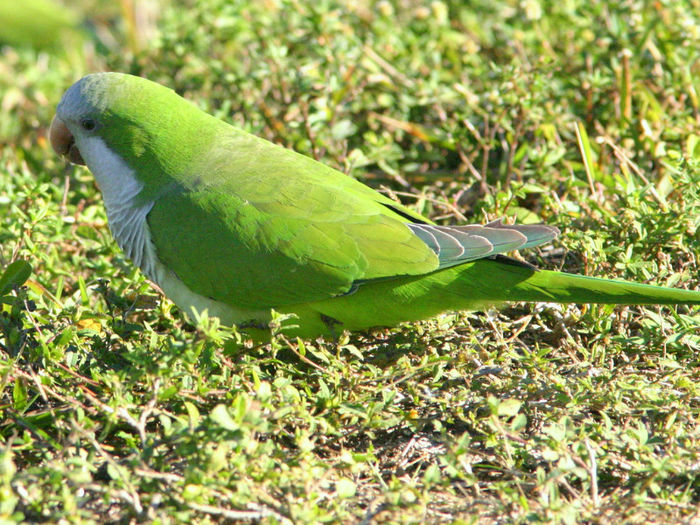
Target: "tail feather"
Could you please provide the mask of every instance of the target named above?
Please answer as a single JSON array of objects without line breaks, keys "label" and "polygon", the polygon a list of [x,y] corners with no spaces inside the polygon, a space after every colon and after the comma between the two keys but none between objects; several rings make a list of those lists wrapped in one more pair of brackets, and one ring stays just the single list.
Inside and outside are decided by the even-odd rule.
[{"label": "tail feather", "polygon": [[684,290],[630,282],[597,278],[552,271],[538,270],[509,265],[499,264],[498,271],[513,278],[525,277],[502,291],[501,300],[510,301],[535,301],[565,303],[628,304],[646,305],[663,304],[700,304],[700,291]]},{"label": "tail feather", "polygon": [[296,335],[308,336],[323,333],[332,335],[339,329],[359,330],[379,326],[393,326],[401,322],[425,319],[450,310],[476,310],[514,301],[572,303],[627,304],[677,304],[700,305],[700,291],[683,290],[541,270],[514,260],[498,258],[483,259],[440,270],[428,275],[403,277],[393,280],[380,280],[363,283],[352,293],[331,299],[299,306],[290,311],[298,315],[303,328]]}]

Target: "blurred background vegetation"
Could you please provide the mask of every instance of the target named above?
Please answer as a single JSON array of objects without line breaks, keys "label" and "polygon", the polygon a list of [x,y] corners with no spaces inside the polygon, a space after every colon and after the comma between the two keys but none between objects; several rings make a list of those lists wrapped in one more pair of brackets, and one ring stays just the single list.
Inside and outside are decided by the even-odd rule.
[{"label": "blurred background vegetation", "polygon": [[484,221],[499,217],[558,225],[564,232],[561,241],[525,258],[548,268],[683,287],[697,287],[700,214],[700,5],[697,0],[615,1],[563,0],[381,1],[101,0],[0,0],[0,314],[0,521],[100,523],[259,521],[274,523],[360,522],[675,523],[698,520],[700,427],[699,309],[518,306],[499,312],[451,314],[423,323],[328,341],[287,341],[282,328],[269,346],[251,347],[234,331],[205,318],[194,328],[143,279],[111,240],[99,194],[87,170],[66,165],[51,152],[45,133],[64,89],[88,72],[113,70],[137,74],[166,85],[222,119],[336,167],[441,222]]}]

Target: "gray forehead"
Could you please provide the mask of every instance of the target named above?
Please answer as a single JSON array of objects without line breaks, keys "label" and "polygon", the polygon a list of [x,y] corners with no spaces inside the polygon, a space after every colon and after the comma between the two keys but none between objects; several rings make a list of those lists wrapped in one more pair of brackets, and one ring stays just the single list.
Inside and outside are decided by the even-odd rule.
[{"label": "gray forehead", "polygon": [[57,108],[57,114],[62,118],[69,118],[73,116],[102,111],[105,107],[106,103],[104,97],[100,97],[99,93],[105,91],[97,89],[104,81],[103,75],[97,74],[93,74],[82,78],[71,86],[64,94]]}]

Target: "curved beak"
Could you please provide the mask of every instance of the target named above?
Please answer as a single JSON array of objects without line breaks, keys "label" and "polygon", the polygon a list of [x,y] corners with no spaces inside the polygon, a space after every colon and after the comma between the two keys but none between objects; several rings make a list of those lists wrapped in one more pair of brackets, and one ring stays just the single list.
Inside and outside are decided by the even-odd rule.
[{"label": "curved beak", "polygon": [[52,121],[49,132],[49,139],[54,151],[60,155],[65,157],[72,163],[77,164],[86,165],[77,147],[73,136],[63,121],[56,115]]}]

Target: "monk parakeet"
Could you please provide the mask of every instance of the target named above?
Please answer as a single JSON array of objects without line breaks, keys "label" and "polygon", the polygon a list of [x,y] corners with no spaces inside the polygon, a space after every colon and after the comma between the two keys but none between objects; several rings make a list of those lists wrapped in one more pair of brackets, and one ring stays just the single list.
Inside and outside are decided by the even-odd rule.
[{"label": "monk parakeet", "polygon": [[294,336],[338,335],[343,330],[357,330],[428,318],[449,310],[472,310],[509,301],[529,301],[628,304],[700,304],[700,291],[687,291],[545,271],[502,255],[508,251],[533,247],[551,241],[560,232],[547,225],[510,225],[497,221],[482,225],[440,226],[350,177],[312,159],[242,131],[206,113],[162,85],[137,77],[114,72],[86,75],[67,90],[58,106],[49,134],[54,149],[74,163],[87,164],[102,192],[111,232],[124,253],[186,313],[206,311],[225,322],[253,328],[266,327],[273,310],[298,316]]}]

